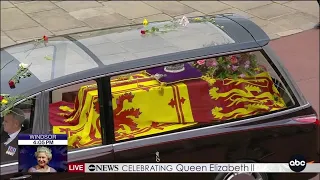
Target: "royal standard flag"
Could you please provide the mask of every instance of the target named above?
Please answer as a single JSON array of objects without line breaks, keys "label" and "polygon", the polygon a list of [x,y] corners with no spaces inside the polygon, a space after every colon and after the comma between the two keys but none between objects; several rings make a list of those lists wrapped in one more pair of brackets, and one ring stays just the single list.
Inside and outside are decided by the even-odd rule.
[{"label": "royal standard flag", "polygon": [[[121,140],[173,130],[194,125],[198,123],[209,123],[215,121],[219,121],[242,117],[280,109],[286,107],[269,74],[266,72],[260,74],[253,78],[235,79],[228,79],[220,80],[207,77],[164,86],[150,76],[143,74],[136,74],[129,77],[121,77],[112,80],[112,101],[116,140]],[[79,91],[74,105],[61,102],[51,104],[50,121],[53,125],[54,134],[67,133],[69,136],[69,145],[75,147],[80,147],[101,144],[101,135],[99,106],[97,99],[97,90],[95,86],[92,86],[83,86]]]}]

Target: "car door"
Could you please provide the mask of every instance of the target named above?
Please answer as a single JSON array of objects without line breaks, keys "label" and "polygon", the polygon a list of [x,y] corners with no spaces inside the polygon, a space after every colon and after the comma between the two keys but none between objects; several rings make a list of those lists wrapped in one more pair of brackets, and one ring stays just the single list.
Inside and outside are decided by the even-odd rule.
[{"label": "car door", "polygon": [[[83,82],[65,85],[45,91],[38,95],[36,103],[41,105],[35,110],[42,113],[35,113],[38,115],[37,120],[34,124],[32,133],[37,134],[68,134],[68,162],[85,162],[90,163],[109,162],[113,162],[114,158],[112,143],[110,143],[109,137],[105,121],[102,117],[107,115],[100,113],[98,102],[99,104],[101,98],[103,98],[103,94],[98,93],[99,85],[98,81],[92,80],[88,82]],[[70,179],[70,173],[64,172],[59,173],[39,174],[28,174],[28,178],[37,179]],[[102,175],[78,173],[79,174],[73,174],[72,178],[79,179],[93,178],[98,179],[113,179],[113,174],[106,174]],[[66,119],[71,120],[78,121],[78,124],[73,123],[65,124],[60,124],[57,122],[65,122]],[[67,163],[65,161],[61,166],[67,167]],[[18,177],[23,178],[22,175],[25,175],[20,173]],[[17,169],[17,164],[13,167]],[[6,176],[9,178],[13,176]]]},{"label": "car door", "polygon": [[[1,140],[2,138],[1,145],[1,179],[9,179],[13,178],[13,179],[17,178],[24,179],[38,179],[37,175],[33,177],[25,173],[22,173],[18,172],[18,137],[17,137],[4,147],[4,143],[6,142],[5,138],[7,133],[4,127],[3,127],[6,122],[5,121],[6,116],[11,116],[13,115],[9,113],[5,113],[4,117],[1,118]],[[19,114],[22,118],[23,115],[25,120],[21,124],[21,129],[19,133],[22,134],[28,134],[32,132],[34,123],[35,116],[36,100],[39,96],[39,94],[35,94],[26,98],[24,100],[17,104],[12,107],[12,109],[15,109],[14,113],[19,113]],[[7,153],[9,148],[7,147],[12,146],[15,150],[14,154],[8,155]],[[16,109],[22,110],[20,111],[16,111]]]},{"label": "car door", "polygon": [[[103,117],[108,116],[100,108],[99,104],[105,95],[103,91],[100,92],[101,84],[99,79],[93,79],[81,82],[73,83],[61,87],[52,89],[46,92],[50,94],[48,112],[44,112],[49,114],[49,120],[51,128],[53,134],[66,133],[68,134],[69,147],[68,154],[68,162],[102,163],[109,162],[113,162],[114,156],[112,144],[109,139],[108,128],[106,125],[106,119]],[[72,178],[79,179],[85,179],[89,178],[100,179],[114,179],[113,174],[86,174],[82,173],[72,175]],[[40,175],[38,180],[59,179],[66,179],[70,178],[70,173],[65,172],[63,173]],[[74,123],[70,123],[69,126],[64,126],[55,124],[59,119],[61,117],[59,113],[65,113],[63,118],[73,122],[78,121],[78,124]],[[81,139],[78,142],[77,139]]]},{"label": "car door", "polygon": [[[272,127],[286,122],[287,120],[277,119],[263,116],[267,111],[260,107],[274,108],[277,102],[282,109],[287,106],[292,107],[292,102],[284,88],[275,87],[270,77],[277,78],[276,73],[268,72],[272,69],[261,53],[257,52],[238,54],[227,57],[210,58],[193,62],[165,65],[149,69],[143,68],[138,71],[111,77],[111,85],[112,97],[108,100],[112,103],[115,138],[114,148],[115,156],[115,162],[166,163],[212,163],[235,162],[239,160],[259,160],[273,154],[274,148],[264,146],[263,142],[267,141],[275,134],[281,130],[269,128],[267,132],[261,134],[259,128]],[[212,78],[214,74],[209,77],[205,74],[211,73],[210,68],[201,69],[201,65],[217,66],[224,58],[235,61],[239,58],[258,60],[259,66],[256,73],[260,75],[262,80],[257,81],[255,78],[241,79],[241,76],[224,80],[220,78]],[[199,68],[202,73],[201,78],[192,76],[196,74],[193,68]],[[173,179],[180,177],[184,179],[189,178],[190,174],[175,175]],[[116,178],[123,179],[127,178],[129,174],[116,174]],[[265,120],[260,123],[249,123],[247,119],[256,120]],[[262,93],[269,93],[274,96],[263,97]],[[206,174],[209,178],[213,178],[214,174]],[[254,114],[251,108],[258,109]],[[276,92],[276,88],[280,89],[282,93]],[[276,102],[282,98],[287,102],[282,101]],[[184,74],[178,72],[189,71]],[[267,104],[270,100],[274,104]],[[139,177],[148,177],[143,175]]]}]

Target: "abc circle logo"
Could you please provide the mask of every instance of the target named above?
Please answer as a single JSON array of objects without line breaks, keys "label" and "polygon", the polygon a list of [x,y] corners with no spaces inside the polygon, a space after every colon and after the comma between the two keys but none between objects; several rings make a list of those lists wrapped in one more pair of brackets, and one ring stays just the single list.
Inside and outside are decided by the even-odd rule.
[{"label": "abc circle logo", "polygon": [[291,170],[295,172],[299,172],[303,171],[306,167],[307,163],[305,158],[301,155],[295,155],[291,157],[289,162],[289,166]]},{"label": "abc circle logo", "polygon": [[93,164],[89,165],[88,169],[91,171],[95,171],[95,165],[91,165]]}]

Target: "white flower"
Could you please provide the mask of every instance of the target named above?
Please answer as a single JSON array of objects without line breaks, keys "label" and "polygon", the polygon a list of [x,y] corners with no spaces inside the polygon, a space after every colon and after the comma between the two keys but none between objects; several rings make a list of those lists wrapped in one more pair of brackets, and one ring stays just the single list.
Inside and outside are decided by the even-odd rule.
[{"label": "white flower", "polygon": [[154,78],[158,80],[162,78],[162,77],[165,75],[156,73],[154,76]]},{"label": "white flower", "polygon": [[21,68],[27,68],[28,66],[28,64],[22,63],[20,63],[19,66]]},{"label": "white flower", "polygon": [[189,21],[187,17],[185,16],[184,16],[179,20],[179,24],[185,27],[186,26],[189,24]]}]

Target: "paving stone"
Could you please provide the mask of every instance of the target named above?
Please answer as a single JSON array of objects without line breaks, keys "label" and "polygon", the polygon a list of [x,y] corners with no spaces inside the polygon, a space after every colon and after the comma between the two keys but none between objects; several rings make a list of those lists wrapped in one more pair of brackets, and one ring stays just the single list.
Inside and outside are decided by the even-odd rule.
[{"label": "paving stone", "polygon": [[78,11],[76,10],[91,8],[96,7],[100,7],[103,5],[95,1],[62,1],[60,2],[56,2],[55,4],[65,10],[69,12],[74,11]]},{"label": "paving stone", "polygon": [[192,12],[187,14],[179,15],[181,16],[177,16],[174,18],[178,18],[178,19],[183,17],[184,16],[188,18],[197,17],[201,16],[205,16],[206,15],[200,12],[196,11],[197,12]]},{"label": "paving stone", "polygon": [[88,31],[92,30],[92,28],[85,26],[86,27],[82,27],[70,29],[58,31],[52,31],[53,34],[58,35],[62,35],[75,33],[80,32]]},{"label": "paving stone", "polygon": [[241,10],[247,10],[255,8],[266,5],[273,3],[272,1],[220,1],[226,4]]},{"label": "paving stone", "polygon": [[13,5],[13,4],[8,1],[1,1],[1,9],[10,8],[16,7]]},{"label": "paving stone", "polygon": [[290,30],[277,33],[276,34],[282,37],[285,36],[287,36],[302,32],[302,29],[292,29],[294,30]]},{"label": "paving stone", "polygon": [[88,18],[89,19],[84,19],[83,22],[84,22],[94,29],[107,28],[120,26],[132,24],[133,22],[119,14],[115,13],[113,14],[100,16]]},{"label": "paving stone", "polygon": [[181,3],[193,8],[194,9],[201,12],[205,14],[207,14],[220,11],[225,10],[230,8],[230,6],[225,4],[218,1],[180,1]]},{"label": "paving stone", "polygon": [[171,47],[167,47],[159,49],[148,51],[147,51],[136,53],[133,54],[139,58],[144,58],[156,56],[160,55],[173,53],[181,51],[182,50],[178,48],[173,46]]},{"label": "paving stone", "polygon": [[250,20],[256,24],[261,27],[262,26],[264,26],[268,24],[269,22],[269,21],[261,19],[257,17],[253,17],[248,20]]},{"label": "paving stone", "polygon": [[283,4],[291,1],[272,1],[276,3]]},{"label": "paving stone", "polygon": [[[110,43],[113,41],[109,40],[107,35],[102,35],[100,34],[96,36],[92,35],[86,36],[78,36],[76,35],[80,35],[79,34],[72,36],[73,37],[86,46],[90,46],[99,44]],[[80,34],[84,34],[86,33],[82,33]]]},{"label": "paving stone", "polygon": [[138,58],[131,53],[119,53],[121,54],[116,54],[104,56],[99,56],[99,58],[105,65],[118,63],[120,62],[127,61],[135,59],[136,59]]},{"label": "paving stone", "polygon": [[34,13],[29,14],[29,16],[35,20],[40,24],[46,28],[51,31],[59,31],[64,30],[81,27],[85,26],[86,25],[82,22],[76,19],[61,9],[54,9],[56,10],[45,11]]},{"label": "paving stone", "polygon": [[143,17],[157,14],[161,14],[161,11],[157,10],[157,9],[146,4],[140,1],[109,1],[103,3],[104,5],[113,9],[118,13],[125,17],[129,19],[133,19]]},{"label": "paving stone", "polygon": [[49,1],[31,1],[33,2],[20,3],[15,5],[19,8],[19,9],[26,13],[30,13],[43,11],[55,9],[60,8],[51,2]]},{"label": "paving stone", "polygon": [[15,30],[6,31],[5,33],[12,39],[15,41],[17,41],[27,39],[31,39],[35,38],[38,39],[42,37],[44,36],[42,35],[46,35],[48,36],[52,35],[52,33],[44,28],[40,26],[38,27],[34,27],[21,29]]},{"label": "paving stone", "polygon": [[297,12],[299,13],[295,13],[286,15],[276,18],[271,19],[270,21],[275,24],[286,28],[287,29],[300,29],[305,30],[313,28],[319,21],[319,18],[313,16],[302,12]]},{"label": "paving stone", "polygon": [[38,26],[40,25],[23,13],[23,12],[16,8],[9,8],[7,9],[1,9],[1,30],[5,31],[9,30],[26,28]]},{"label": "paving stone", "polygon": [[266,24],[268,25],[262,26],[260,27],[268,34],[273,34],[286,31],[289,29],[286,29],[280,26],[275,25],[271,23]]},{"label": "paving stone", "polygon": [[34,41],[34,39],[24,39],[22,40],[17,40],[16,43],[19,44],[29,42]]},{"label": "paving stone", "polygon": [[195,10],[183,4],[176,1],[144,1],[144,2],[157,9],[165,13],[166,14],[170,15],[172,17],[178,16],[184,14],[190,13],[195,11]]},{"label": "paving stone", "polygon": [[6,36],[6,35],[2,30],[1,32],[1,36]]},{"label": "paving stone", "polygon": [[147,38],[138,39],[136,40],[126,41],[119,43],[121,47],[123,47],[126,51],[130,52],[135,53],[143,52],[167,47],[171,47],[173,45],[160,37],[158,36],[151,36]]},{"label": "paving stone", "polygon": [[155,15],[147,16],[142,18],[138,18],[133,20],[134,23],[138,24],[142,24],[142,23],[144,19],[145,18],[149,21],[147,22],[156,22],[167,21],[172,19],[173,18],[165,14],[157,14]]},{"label": "paving stone", "polygon": [[7,36],[2,36],[1,34],[1,48],[9,46],[16,44],[14,41]]},{"label": "paving stone", "polygon": [[303,12],[310,14],[319,18],[319,6],[318,2],[314,0],[315,1],[292,1],[284,4],[282,5],[287,6],[300,11]]},{"label": "paving stone", "polygon": [[115,13],[116,12],[112,9],[108,7],[103,6],[103,7],[92,8],[86,9],[82,9],[77,11],[73,11],[69,13],[70,15],[79,20],[82,20],[94,17],[108,15]]},{"label": "paving stone", "polygon": [[[130,31],[125,31],[118,33],[110,33],[106,34],[106,37],[111,41],[117,43],[119,43],[127,41],[133,41],[135,40],[140,41],[138,40],[142,41],[146,38],[142,36],[141,35],[137,30],[128,30]],[[154,37],[149,37],[152,38]]]},{"label": "paving stone", "polygon": [[268,33],[267,34],[271,40],[274,40],[280,38],[282,37],[276,34]]},{"label": "paving stone", "polygon": [[277,17],[284,15],[289,14],[294,12],[294,10],[285,6],[275,3],[270,4],[265,6],[263,6],[249,10],[247,12],[254,15],[258,17],[266,20]]},{"label": "paving stone", "polygon": [[9,1],[13,4],[17,4],[29,2],[31,1]]},{"label": "paving stone", "polygon": [[104,56],[114,54],[123,53],[128,52],[118,44],[117,44],[113,42],[109,42],[105,43],[99,44],[87,46],[95,55],[100,56]]},{"label": "paving stone", "polygon": [[233,13],[244,17],[247,18],[253,17],[254,16],[250,14],[235,8],[231,8],[229,9],[225,9],[227,10],[219,11],[212,14],[222,14]]}]

